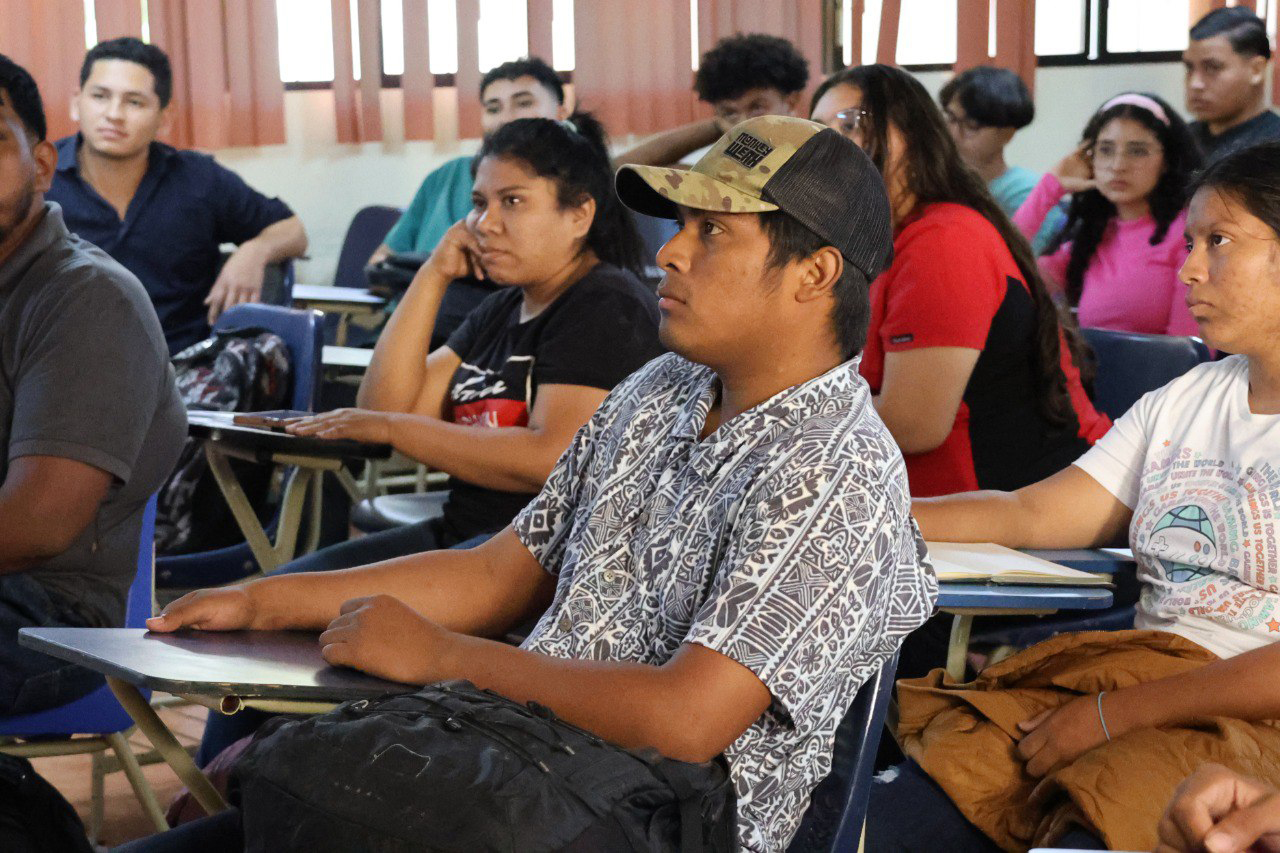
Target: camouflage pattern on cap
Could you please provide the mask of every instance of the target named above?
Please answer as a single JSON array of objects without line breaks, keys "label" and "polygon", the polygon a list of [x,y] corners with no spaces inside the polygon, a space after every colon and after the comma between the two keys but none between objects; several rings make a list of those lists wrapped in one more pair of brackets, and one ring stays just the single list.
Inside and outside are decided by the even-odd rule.
[{"label": "camouflage pattern on cap", "polygon": [[731,213],[757,213],[779,210],[778,206],[762,198],[765,185],[783,164],[812,137],[823,129],[822,125],[802,119],[776,116],[761,116],[741,122],[728,132],[689,170],[649,166],[625,165],[619,170],[616,182],[617,191],[624,204],[640,213],[674,219],[676,204],[695,209]]}]

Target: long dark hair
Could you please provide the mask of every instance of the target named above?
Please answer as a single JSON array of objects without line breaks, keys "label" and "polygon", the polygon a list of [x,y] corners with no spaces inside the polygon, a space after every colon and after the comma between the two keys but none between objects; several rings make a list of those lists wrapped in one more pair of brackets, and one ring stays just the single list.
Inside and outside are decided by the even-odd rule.
[{"label": "long dark hair", "polygon": [[528,118],[511,121],[487,136],[472,163],[473,179],[481,160],[487,157],[513,158],[522,161],[538,176],[552,180],[556,184],[558,201],[562,209],[580,205],[589,197],[595,201],[596,211],[584,244],[602,261],[626,269],[640,277],[644,268],[642,243],[632,220],[616,196],[604,128],[590,113],[578,112],[564,122],[543,118]]},{"label": "long dark hair", "polygon": [[[1184,121],[1171,106],[1155,95],[1141,93],[1160,105],[1169,121],[1167,125],[1148,109],[1129,103],[1124,103],[1096,112],[1084,129],[1081,141],[1092,151],[1102,130],[1113,119],[1126,118],[1141,124],[1155,135],[1163,150],[1165,170],[1147,199],[1156,225],[1149,242],[1154,246],[1164,240],[1171,225],[1186,205],[1188,178],[1201,166],[1201,154]],[[1057,242],[1058,246],[1069,239],[1071,247],[1065,275],[1064,289],[1070,305],[1077,305],[1082,292],[1084,276],[1110,223],[1117,213],[1116,207],[1095,188],[1073,195],[1066,224]]]},{"label": "long dark hair", "polygon": [[840,84],[852,85],[862,91],[867,153],[884,176],[888,151],[889,126],[899,129],[904,145],[905,184],[919,206],[946,201],[970,207],[990,222],[1008,248],[1031,295],[1035,311],[1036,367],[1039,412],[1054,428],[1072,423],[1074,413],[1061,360],[1061,334],[1064,329],[1076,365],[1083,371],[1087,363],[1071,323],[1062,319],[1045,285],[1029,243],[990,194],[984,181],[962,161],[940,110],[921,83],[904,70],[880,64],[845,69],[827,80],[820,93]]}]

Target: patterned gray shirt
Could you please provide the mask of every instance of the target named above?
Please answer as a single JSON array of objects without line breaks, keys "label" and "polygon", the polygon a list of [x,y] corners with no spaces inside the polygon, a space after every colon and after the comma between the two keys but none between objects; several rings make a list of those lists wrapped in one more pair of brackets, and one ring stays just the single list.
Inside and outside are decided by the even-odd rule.
[{"label": "patterned gray shirt", "polygon": [[780,394],[729,421],[703,440],[698,439],[719,388],[713,371],[671,354],[655,360],[616,387],[563,456],[541,493],[514,521],[515,533],[545,568],[558,576],[555,598],[524,646],[554,657],[664,664],[685,643],[701,644],[750,668],[772,692],[772,706],[726,750],[738,798],[738,838],[747,851],[782,851],[795,832],[816,783],[829,771],[834,731],[860,685],[896,650],[903,636],[926,621],[936,597],[936,582],[910,511],[906,473],[900,453],[876,412],[854,360]]}]

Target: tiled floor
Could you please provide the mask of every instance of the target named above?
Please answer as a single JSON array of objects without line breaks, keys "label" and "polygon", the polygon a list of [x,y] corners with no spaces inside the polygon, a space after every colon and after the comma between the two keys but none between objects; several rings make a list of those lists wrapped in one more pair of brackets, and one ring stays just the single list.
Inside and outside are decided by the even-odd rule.
[{"label": "tiled floor", "polygon": [[[99,843],[110,846],[150,834],[155,830],[142,811],[124,774],[114,773],[106,777],[104,788],[105,794],[104,825]],[[33,763],[37,771],[60,791],[74,806],[87,827],[90,813],[90,756],[65,756],[35,759]],[[182,706],[160,710],[161,717],[184,746],[198,743],[208,711],[198,706]],[[155,791],[162,808],[166,808],[182,787],[174,773],[163,762],[144,766],[143,772]],[[151,748],[145,736],[136,731],[130,739],[136,753],[143,753]]]}]

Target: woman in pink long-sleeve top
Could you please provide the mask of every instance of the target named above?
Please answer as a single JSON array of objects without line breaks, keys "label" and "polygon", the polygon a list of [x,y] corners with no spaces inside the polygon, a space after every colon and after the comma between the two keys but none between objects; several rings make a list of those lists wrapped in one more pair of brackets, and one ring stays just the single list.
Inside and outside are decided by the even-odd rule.
[{"label": "woman in pink long-sleeve top", "polygon": [[1049,211],[1069,192],[1073,196],[1061,243],[1040,258],[1041,269],[1078,312],[1079,325],[1156,334],[1197,335],[1197,327],[1185,303],[1186,290],[1176,277],[1185,257],[1185,189],[1191,172],[1200,167],[1201,156],[1181,117],[1167,103],[1151,94],[1125,93],[1106,102],[1086,125],[1081,144],[1039,183],[1014,216],[1015,223],[1029,238],[1037,233]]}]

